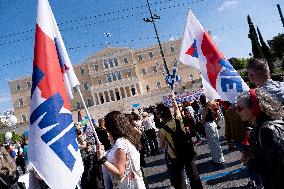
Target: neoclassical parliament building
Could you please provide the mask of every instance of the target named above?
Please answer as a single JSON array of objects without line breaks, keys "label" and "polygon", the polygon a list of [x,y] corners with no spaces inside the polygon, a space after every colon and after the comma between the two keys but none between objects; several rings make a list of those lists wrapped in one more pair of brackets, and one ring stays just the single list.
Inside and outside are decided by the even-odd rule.
[{"label": "neoclassical parliament building", "polygon": [[[126,112],[136,108],[148,107],[157,103],[162,102],[163,96],[169,95],[171,92],[166,83],[162,72],[163,62],[158,45],[151,46],[139,49],[126,48],[108,47],[88,57],[79,64],[74,65],[75,72],[80,82],[80,88],[87,106],[92,117],[97,118],[102,117],[112,110],[118,110]],[[27,125],[29,122],[30,106],[31,76],[28,76],[9,81],[9,85],[13,103],[14,110],[19,123]],[[183,81],[176,85],[176,90],[180,92],[186,92],[195,90],[200,87],[200,78],[198,71],[183,64],[179,64],[178,69],[178,73]],[[170,72],[172,71],[174,61],[179,57],[180,40],[173,40],[162,43],[162,45],[165,56]],[[73,90],[74,97],[71,103],[71,110],[75,122],[77,119],[77,111],[83,109],[83,106],[79,96],[78,92]]]}]

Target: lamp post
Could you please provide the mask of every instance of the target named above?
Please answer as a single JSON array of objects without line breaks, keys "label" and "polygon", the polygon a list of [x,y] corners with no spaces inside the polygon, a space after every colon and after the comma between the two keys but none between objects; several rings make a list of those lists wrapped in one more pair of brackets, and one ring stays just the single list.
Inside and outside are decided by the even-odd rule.
[{"label": "lamp post", "polygon": [[147,0],[147,4],[150,14],[150,18],[143,18],[144,22],[151,22],[153,25],[157,40],[159,45],[160,51],[160,53],[162,57],[164,65],[165,70],[168,76],[169,74],[170,76],[169,70],[167,66],[166,60],[164,54],[160,41],[156,26],[155,24],[155,20],[160,19],[160,16],[159,16],[155,14],[153,16],[152,12],[149,2],[149,0]]}]

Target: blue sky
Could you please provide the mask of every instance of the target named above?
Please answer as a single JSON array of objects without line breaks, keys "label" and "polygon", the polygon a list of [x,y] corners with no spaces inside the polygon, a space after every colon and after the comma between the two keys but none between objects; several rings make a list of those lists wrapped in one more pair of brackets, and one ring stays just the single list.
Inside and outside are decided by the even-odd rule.
[{"label": "blue sky", "polygon": [[[76,48],[67,50],[73,64],[78,64],[88,56],[103,49],[106,45],[106,41],[112,44],[110,46],[139,48],[154,44],[156,43],[155,37],[151,23],[143,23],[143,18],[149,16],[146,0],[59,0],[50,0],[50,3],[65,42],[66,48]],[[227,58],[234,57],[248,57],[252,47],[248,38],[248,26],[246,18],[249,13],[255,25],[259,26],[265,40],[268,40],[279,33],[284,32],[277,9],[276,4],[279,3],[284,11],[284,4],[283,0],[185,0],[149,0],[152,5],[153,13],[160,15],[161,19],[157,23],[157,27],[162,41],[169,40],[171,37],[178,38],[182,37],[188,8],[191,8],[205,29],[212,31],[212,37]],[[34,31],[36,19],[36,0],[0,0],[0,70],[0,112],[7,109],[12,108],[10,93],[6,79],[10,80],[24,76],[31,75],[34,43]],[[110,32],[112,36],[108,38],[104,37],[104,32]]]}]

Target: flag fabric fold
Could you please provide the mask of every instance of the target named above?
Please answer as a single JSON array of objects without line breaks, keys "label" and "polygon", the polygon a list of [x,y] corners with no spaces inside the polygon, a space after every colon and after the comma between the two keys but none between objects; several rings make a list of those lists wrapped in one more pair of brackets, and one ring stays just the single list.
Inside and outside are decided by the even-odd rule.
[{"label": "flag fabric fold", "polygon": [[47,0],[38,0],[34,55],[31,96],[29,142],[28,156],[29,160],[37,173],[47,184],[50,188],[57,189],[74,189],[78,183],[84,170],[80,152],[76,138],[75,128],[72,119],[72,115],[70,111],[70,97],[72,97],[72,93],[71,89],[79,83],[73,69],[57,25],[49,4]]},{"label": "flag fabric fold", "polygon": [[191,10],[189,10],[180,51],[179,61],[183,63],[193,67],[199,70],[202,77],[204,90],[207,91],[207,95],[214,99],[220,98],[225,101],[235,102],[235,99],[241,92],[250,90],[249,88],[243,80],[238,73],[224,56],[219,50],[207,32],[203,28],[202,26],[196,18]]}]

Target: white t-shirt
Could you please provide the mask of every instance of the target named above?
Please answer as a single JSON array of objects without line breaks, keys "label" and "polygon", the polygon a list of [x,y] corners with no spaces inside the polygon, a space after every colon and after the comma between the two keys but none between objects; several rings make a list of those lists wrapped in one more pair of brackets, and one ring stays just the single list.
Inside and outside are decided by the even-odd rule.
[{"label": "white t-shirt", "polygon": [[107,158],[108,162],[113,163],[114,163],[114,159],[115,153],[118,149],[122,149],[123,150],[128,154],[130,155],[131,160],[133,163],[135,171],[139,171],[140,169],[140,154],[139,152],[132,143],[127,140],[128,139],[122,138],[118,138],[115,143],[112,147],[108,152],[106,156],[107,156]]},{"label": "white t-shirt", "polygon": [[156,128],[154,120],[154,116],[152,115],[149,116],[145,118],[143,118],[142,122],[142,126],[144,130],[145,131],[149,129],[155,129],[156,131]]}]

